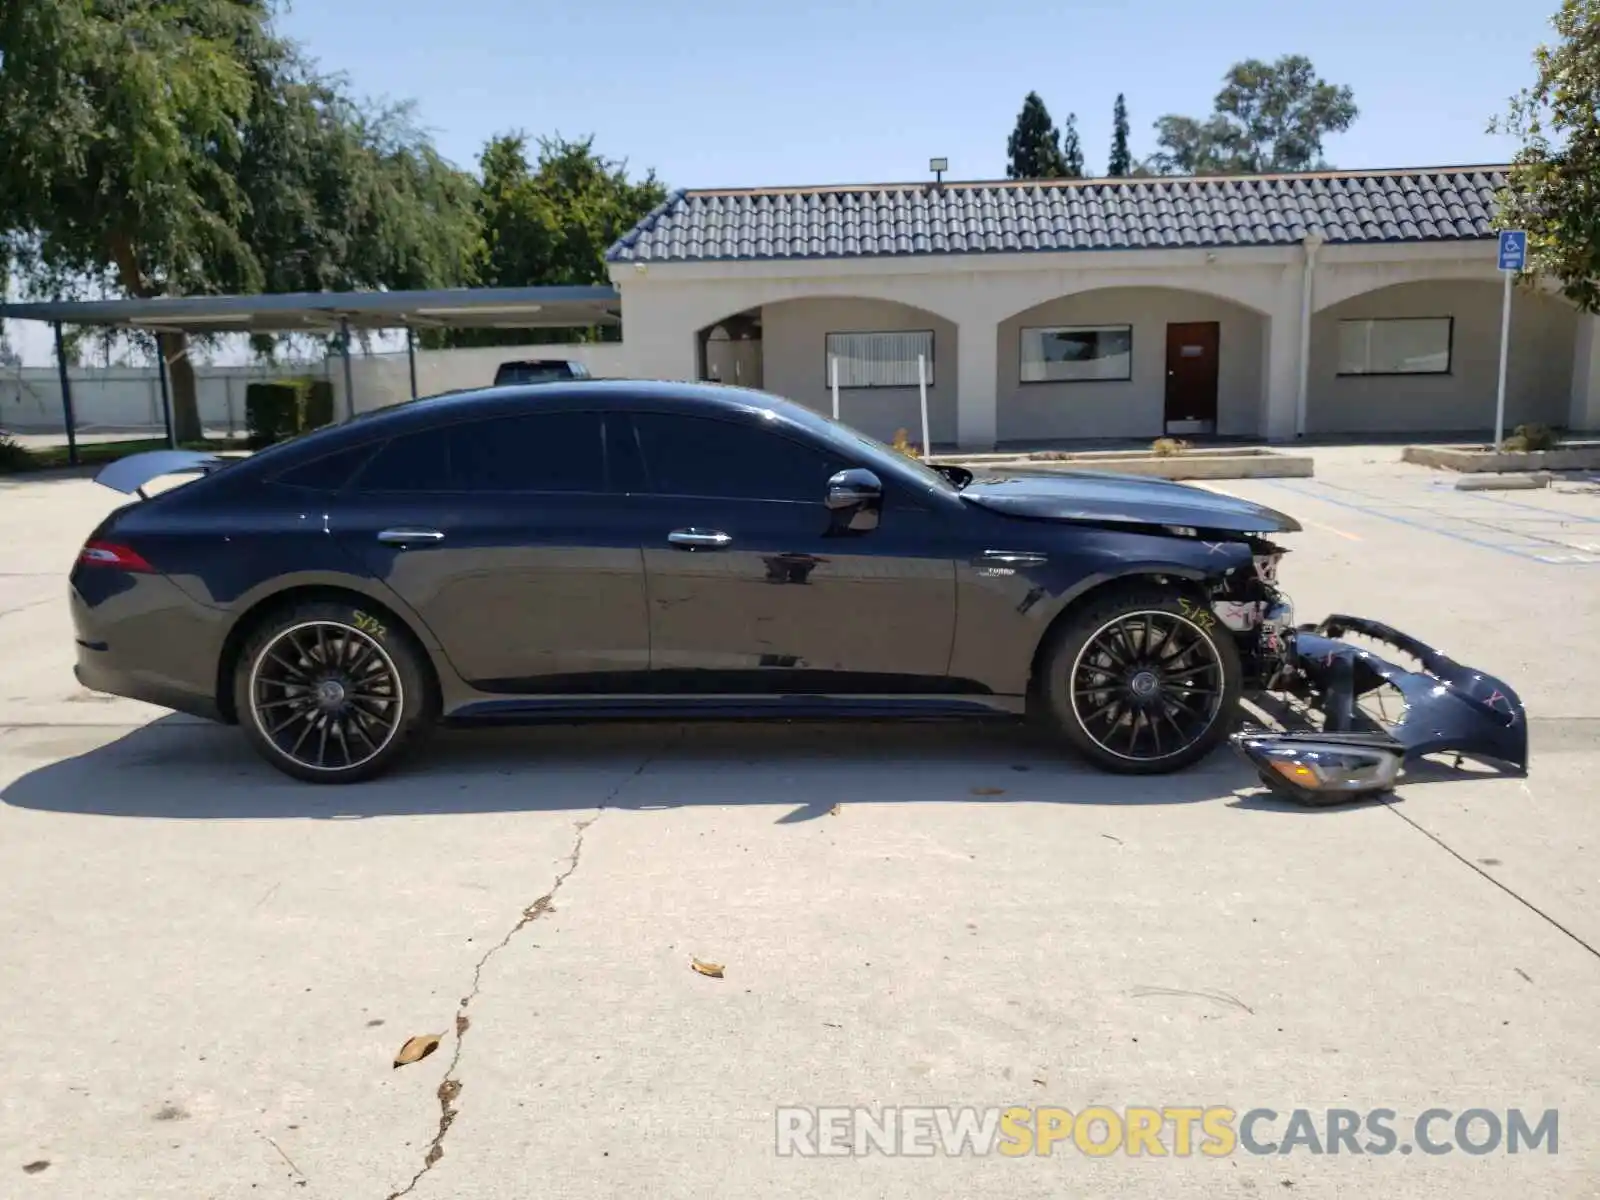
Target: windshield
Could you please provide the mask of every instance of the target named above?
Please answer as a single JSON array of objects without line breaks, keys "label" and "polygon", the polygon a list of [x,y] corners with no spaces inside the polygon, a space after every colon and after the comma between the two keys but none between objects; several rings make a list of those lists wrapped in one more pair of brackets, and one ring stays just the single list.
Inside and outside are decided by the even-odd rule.
[{"label": "windshield", "polygon": [[799,425],[837,445],[854,449],[871,463],[886,470],[915,478],[930,488],[952,495],[959,493],[959,488],[946,476],[920,460],[908,456],[844,423],[792,401],[768,395],[764,397],[769,407],[781,412]]}]

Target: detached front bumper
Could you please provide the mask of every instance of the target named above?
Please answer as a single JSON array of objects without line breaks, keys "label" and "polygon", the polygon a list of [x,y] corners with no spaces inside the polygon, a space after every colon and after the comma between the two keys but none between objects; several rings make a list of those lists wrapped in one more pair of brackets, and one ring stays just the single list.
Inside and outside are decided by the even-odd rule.
[{"label": "detached front bumper", "polygon": [[[1390,789],[1406,764],[1426,755],[1453,752],[1525,775],[1529,759],[1525,710],[1518,696],[1504,681],[1453,661],[1429,646],[1380,622],[1334,614],[1318,625],[1300,626],[1288,640],[1283,681],[1285,689],[1322,712],[1321,729],[1287,732],[1251,728],[1234,735],[1233,744],[1270,789],[1305,803],[1364,797]],[[1379,726],[1357,709],[1357,699],[1388,684],[1398,692],[1404,708],[1397,720]],[[1341,640],[1347,632],[1363,636],[1415,659],[1418,670],[1396,665],[1364,646]]]}]

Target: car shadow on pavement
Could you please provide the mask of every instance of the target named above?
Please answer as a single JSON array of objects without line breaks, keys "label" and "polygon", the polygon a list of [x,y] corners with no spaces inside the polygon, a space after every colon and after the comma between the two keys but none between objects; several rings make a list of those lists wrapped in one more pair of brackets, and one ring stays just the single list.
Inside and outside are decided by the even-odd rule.
[{"label": "car shadow on pavement", "polygon": [[239,730],[168,716],[107,741],[103,730],[55,728],[32,745],[12,734],[7,754],[41,763],[0,790],[4,803],[17,808],[68,813],[179,819],[282,818],[336,819],[429,814],[579,810],[604,806],[644,811],[695,806],[769,805],[779,810],[778,823],[793,824],[828,814],[837,805],[934,802],[1166,805],[1229,800],[1255,783],[1248,768],[1224,750],[1184,772],[1140,778],[1110,775],[1094,769],[1019,726],[946,723],[665,723],[544,726],[514,729],[442,730],[388,775],[368,783],[325,787],[295,782],[259,760]]}]

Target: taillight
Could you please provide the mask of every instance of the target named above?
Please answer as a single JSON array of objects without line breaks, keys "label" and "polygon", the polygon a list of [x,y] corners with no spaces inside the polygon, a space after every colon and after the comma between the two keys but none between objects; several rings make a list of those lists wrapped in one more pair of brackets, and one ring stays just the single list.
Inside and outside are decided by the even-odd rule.
[{"label": "taillight", "polygon": [[91,540],[83,546],[78,557],[78,564],[85,566],[106,567],[135,572],[153,572],[154,568],[140,555],[128,547],[104,541]]}]

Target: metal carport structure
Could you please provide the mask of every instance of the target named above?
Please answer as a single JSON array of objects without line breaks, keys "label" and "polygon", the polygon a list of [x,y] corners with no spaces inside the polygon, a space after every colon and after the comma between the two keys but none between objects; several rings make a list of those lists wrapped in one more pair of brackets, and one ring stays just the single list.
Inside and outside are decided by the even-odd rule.
[{"label": "metal carport structure", "polygon": [[[405,329],[412,396],[417,395],[414,330],[461,328],[570,328],[620,325],[620,294],[610,284],[505,288],[170,297],[92,301],[48,301],[0,306],[0,319],[42,321],[54,327],[70,461],[76,465],[78,456],[70,379],[63,349],[62,326],[73,325],[161,334],[274,333],[342,333],[346,403],[353,412],[354,398],[348,335],[354,330]],[[173,441],[167,359],[156,354],[168,441]]]}]

